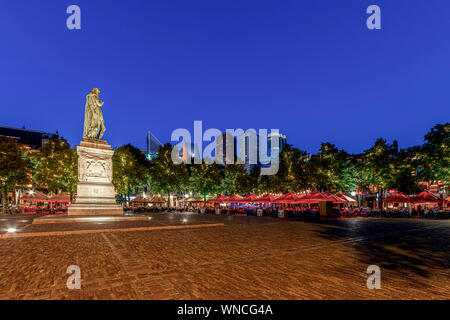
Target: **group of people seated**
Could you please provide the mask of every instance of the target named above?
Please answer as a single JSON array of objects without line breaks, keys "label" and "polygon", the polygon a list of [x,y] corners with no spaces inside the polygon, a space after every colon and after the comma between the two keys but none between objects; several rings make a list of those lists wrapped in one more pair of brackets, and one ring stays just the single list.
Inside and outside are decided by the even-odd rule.
[{"label": "group of people seated", "polygon": [[[226,214],[237,215],[258,216],[256,215],[279,217],[281,216],[289,218],[316,218],[320,217],[320,213],[318,207],[309,208],[305,206],[299,207],[276,208],[270,207],[266,208],[242,207],[224,207],[216,208],[211,206],[204,208],[198,208],[194,210],[181,210],[207,214]],[[371,208],[347,207],[334,207],[328,214],[327,216],[332,217],[346,218],[355,217],[378,217],[401,218],[408,218],[412,217],[425,218],[450,218],[450,209],[438,211],[434,209],[424,210],[413,210],[411,211],[406,209],[400,210],[393,210],[389,209],[381,210],[375,210]]]},{"label": "group of people seated", "polygon": [[32,205],[30,206],[10,206],[1,210],[0,213],[8,214],[12,215],[17,214],[44,214],[42,215],[49,214],[63,214],[67,213],[67,206],[60,206],[62,205],[56,206],[47,205],[41,206]]},{"label": "group of people seated", "polygon": [[[154,206],[150,207],[124,207],[124,212],[137,213],[177,212],[192,212],[202,214],[224,214],[235,215],[258,216],[265,216],[295,218],[313,219],[321,217],[317,206],[310,208],[306,206],[291,206],[283,208],[275,207],[258,208],[249,206],[223,207],[206,206],[208,207],[183,206],[172,208]],[[347,207],[334,207],[327,216],[338,218],[363,217],[415,218],[450,218],[450,210],[421,209],[415,210],[401,209],[397,208],[395,209],[375,210],[371,208]],[[53,208],[54,210],[64,212],[64,209]]]},{"label": "group of people seated", "polygon": [[160,212],[173,211],[173,209],[169,209],[166,207],[159,206],[145,207],[139,206],[137,207],[124,207],[124,211],[126,212],[139,213],[155,213]]},{"label": "group of people seated", "polygon": [[317,209],[315,210],[304,208],[297,210],[293,208],[285,209],[283,210],[275,208],[264,208],[242,207],[225,207],[221,208],[208,207],[204,208],[200,208],[193,212],[208,214],[226,214],[235,215],[258,216],[268,216],[279,217],[280,213],[287,217],[309,217],[313,218],[319,216],[319,212]]},{"label": "group of people seated", "polygon": [[423,208],[419,207],[420,208],[415,208],[411,210],[407,209],[387,209],[382,212],[377,212],[378,216],[391,217],[401,217],[424,218],[450,218],[450,208],[444,209],[427,208]]}]

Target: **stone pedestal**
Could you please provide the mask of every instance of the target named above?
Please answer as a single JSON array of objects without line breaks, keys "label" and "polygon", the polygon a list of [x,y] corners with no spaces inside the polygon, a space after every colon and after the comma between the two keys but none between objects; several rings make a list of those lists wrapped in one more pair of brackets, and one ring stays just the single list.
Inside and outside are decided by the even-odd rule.
[{"label": "stone pedestal", "polygon": [[123,210],[122,206],[116,203],[114,189],[112,182],[112,156],[114,152],[107,142],[94,139],[84,139],[77,148],[78,160],[78,174],[77,197],[75,203],[71,204],[68,209],[68,216],[81,215],[123,215]]}]

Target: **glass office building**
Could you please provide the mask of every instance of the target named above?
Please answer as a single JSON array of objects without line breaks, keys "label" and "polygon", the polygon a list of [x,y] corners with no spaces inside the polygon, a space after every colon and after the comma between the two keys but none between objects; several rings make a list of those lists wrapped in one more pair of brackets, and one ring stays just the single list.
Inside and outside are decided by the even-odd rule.
[{"label": "glass office building", "polygon": [[160,146],[162,146],[161,142],[155,137],[151,131],[148,131],[147,138],[147,151],[146,155],[147,159],[151,161],[151,160],[157,156],[158,150]]}]

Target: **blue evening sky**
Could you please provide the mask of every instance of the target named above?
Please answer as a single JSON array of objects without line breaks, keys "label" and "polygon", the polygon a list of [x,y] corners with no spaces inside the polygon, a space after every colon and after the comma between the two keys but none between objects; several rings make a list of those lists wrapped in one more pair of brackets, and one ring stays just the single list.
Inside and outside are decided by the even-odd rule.
[{"label": "blue evening sky", "polygon": [[[434,124],[448,122],[450,117],[450,0],[340,0],[216,0],[102,1],[98,0],[42,1],[2,0],[0,4],[0,124],[49,131],[58,131],[73,145],[78,144],[82,137],[85,96],[93,87],[100,87],[107,130],[104,138],[115,147],[129,142],[144,150],[146,133],[149,129],[163,142],[168,142],[172,131],[177,128],[193,129],[193,120],[202,120],[204,128],[257,128],[277,128],[288,137],[288,142],[303,150],[316,152],[321,142],[328,141],[353,153],[369,148],[377,138],[398,139],[401,148],[423,143],[423,137]],[[366,27],[366,7],[374,3],[381,7],[382,29],[370,31]],[[67,30],[66,25],[66,7],[75,3],[81,7],[81,30]]]}]

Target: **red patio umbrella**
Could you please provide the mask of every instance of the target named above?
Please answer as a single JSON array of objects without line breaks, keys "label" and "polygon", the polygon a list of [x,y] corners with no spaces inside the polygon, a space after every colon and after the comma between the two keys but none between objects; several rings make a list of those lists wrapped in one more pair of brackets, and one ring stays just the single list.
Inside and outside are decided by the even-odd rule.
[{"label": "red patio umbrella", "polygon": [[259,198],[255,195],[250,193],[249,195],[243,197],[240,202],[245,203],[256,202],[256,199]]},{"label": "red patio umbrella", "polygon": [[346,195],[345,195],[341,192],[339,192],[336,196],[342,199],[344,199],[342,200],[346,202],[344,203],[354,203],[358,202],[354,199]]},{"label": "red patio umbrella", "polygon": [[134,199],[129,202],[134,206],[132,207],[138,206],[142,206],[146,207],[151,202],[151,198],[144,194],[138,194]]},{"label": "red patio umbrella", "polygon": [[277,197],[267,193],[268,194],[262,195],[264,196],[258,197],[255,201],[255,202],[262,203],[272,203]]},{"label": "red patio umbrella", "polygon": [[384,203],[409,203],[411,202],[411,198],[405,195],[398,193],[396,193],[384,199],[383,200]]},{"label": "red patio umbrella", "polygon": [[325,195],[329,197],[334,199],[333,202],[336,203],[347,203],[347,200],[331,193],[329,192],[325,193]]},{"label": "red patio umbrella", "polygon": [[423,191],[411,199],[411,202],[414,203],[442,203],[443,200],[433,194],[428,191]]},{"label": "red patio umbrella", "polygon": [[294,203],[298,203],[302,197],[295,194],[296,193],[290,192],[285,194],[284,194],[276,198],[273,202],[277,203],[290,204]]},{"label": "red patio umbrella", "polygon": [[241,202],[242,198],[242,197],[236,194],[226,199],[224,202],[231,203],[236,203]]},{"label": "red patio umbrella", "polygon": [[57,203],[70,203],[70,194],[68,194],[62,193],[64,194],[60,194],[49,197],[48,201],[50,202]]},{"label": "red patio umbrella", "polygon": [[227,198],[227,197],[222,195],[220,196],[219,196],[215,198],[208,201],[208,202],[215,203],[224,203]]},{"label": "red patio umbrella", "polygon": [[24,194],[18,199],[21,200],[25,201],[44,202],[48,202],[49,200],[48,196],[43,193],[39,191],[35,191],[33,192],[29,192],[25,194]]},{"label": "red patio umbrella", "polygon": [[304,203],[313,204],[317,203],[321,201],[337,201],[337,200],[333,198],[319,192],[311,192],[311,193],[304,196],[299,200],[299,203]]}]

